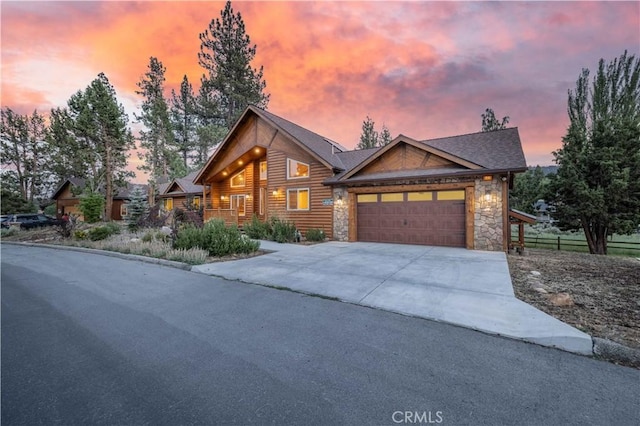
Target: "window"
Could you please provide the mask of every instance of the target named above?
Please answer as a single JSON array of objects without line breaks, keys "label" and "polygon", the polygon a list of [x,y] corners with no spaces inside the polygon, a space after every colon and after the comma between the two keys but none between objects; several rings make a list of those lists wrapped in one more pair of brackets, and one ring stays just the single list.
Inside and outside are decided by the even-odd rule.
[{"label": "window", "polygon": [[266,188],[260,188],[259,193],[259,212],[260,216],[265,214],[266,206]]},{"label": "window", "polygon": [[237,210],[237,215],[240,216],[245,216],[246,212],[245,207],[245,196],[246,195],[243,194],[239,195],[231,195],[230,197],[231,205],[231,209],[233,209]]},{"label": "window", "polygon": [[378,200],[378,195],[376,194],[358,194],[357,198],[357,202],[360,203],[366,203],[377,202]]},{"label": "window", "polygon": [[287,189],[287,210],[309,210],[309,189]]},{"label": "window", "polygon": [[432,192],[410,192],[406,195],[408,196],[408,201],[432,201],[433,199]]},{"label": "window", "polygon": [[194,196],[192,200],[193,207],[195,207],[197,209],[201,208],[200,207],[200,196]]},{"label": "window", "polygon": [[402,202],[404,198],[403,193],[384,193],[386,194],[381,194],[381,201],[384,202]]},{"label": "window", "polygon": [[261,161],[259,164],[260,181],[261,180],[266,180],[267,178],[267,162],[265,161]]},{"label": "window", "polygon": [[120,216],[122,217],[126,217],[128,212],[127,211],[127,205],[123,204],[120,207]]},{"label": "window", "polygon": [[245,187],[245,170],[242,170],[242,171],[238,173],[231,178],[230,183],[231,188]]},{"label": "window", "polygon": [[441,191],[437,192],[437,199],[440,200],[465,200],[465,191],[463,190],[454,190],[450,191]]},{"label": "window", "polygon": [[288,179],[292,179],[303,178],[309,177],[309,166],[308,164],[291,159],[287,159],[287,175]]},{"label": "window", "polygon": [[173,208],[173,198],[165,198],[163,202],[164,204],[164,209],[167,210],[172,210]]}]

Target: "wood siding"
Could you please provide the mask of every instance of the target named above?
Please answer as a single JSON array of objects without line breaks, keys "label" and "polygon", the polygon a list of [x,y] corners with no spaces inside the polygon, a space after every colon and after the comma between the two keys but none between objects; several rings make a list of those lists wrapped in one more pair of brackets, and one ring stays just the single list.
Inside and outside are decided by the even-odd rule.
[{"label": "wood siding", "polygon": [[438,168],[445,168],[458,169],[462,167],[448,160],[408,144],[402,143],[396,146],[368,165],[362,170],[355,175],[358,176],[366,175],[383,172],[390,172],[404,170],[416,170]]}]

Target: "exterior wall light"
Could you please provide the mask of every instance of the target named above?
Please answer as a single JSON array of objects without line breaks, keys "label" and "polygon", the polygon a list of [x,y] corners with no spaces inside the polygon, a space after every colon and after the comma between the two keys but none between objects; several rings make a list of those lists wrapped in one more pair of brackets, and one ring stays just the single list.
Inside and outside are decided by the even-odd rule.
[{"label": "exterior wall light", "polygon": [[491,181],[493,180],[493,176],[491,175],[484,175],[482,178],[483,181]]}]

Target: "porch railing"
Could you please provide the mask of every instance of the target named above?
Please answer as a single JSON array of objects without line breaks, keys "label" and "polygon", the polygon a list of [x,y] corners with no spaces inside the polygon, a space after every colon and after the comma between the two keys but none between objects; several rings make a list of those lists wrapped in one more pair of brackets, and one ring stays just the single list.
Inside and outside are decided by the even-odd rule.
[{"label": "porch railing", "polygon": [[218,208],[216,209],[205,209],[203,216],[205,222],[209,220],[214,218],[223,219],[226,225],[234,224],[238,225],[238,218],[237,209],[224,209]]}]

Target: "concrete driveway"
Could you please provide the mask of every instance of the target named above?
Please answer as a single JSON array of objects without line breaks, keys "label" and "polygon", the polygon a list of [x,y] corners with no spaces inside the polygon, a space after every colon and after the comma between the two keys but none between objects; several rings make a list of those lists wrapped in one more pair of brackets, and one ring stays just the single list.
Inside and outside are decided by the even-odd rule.
[{"label": "concrete driveway", "polygon": [[194,266],[193,271],[234,280],[277,287],[286,287],[296,291],[336,298],[342,301],[447,323],[587,355],[592,354],[592,342],[590,336],[546,314],[515,298],[505,254],[500,252],[471,251],[466,249],[392,244],[331,242],[307,246],[261,241],[261,248],[273,252],[266,255],[230,262],[223,262]]}]

